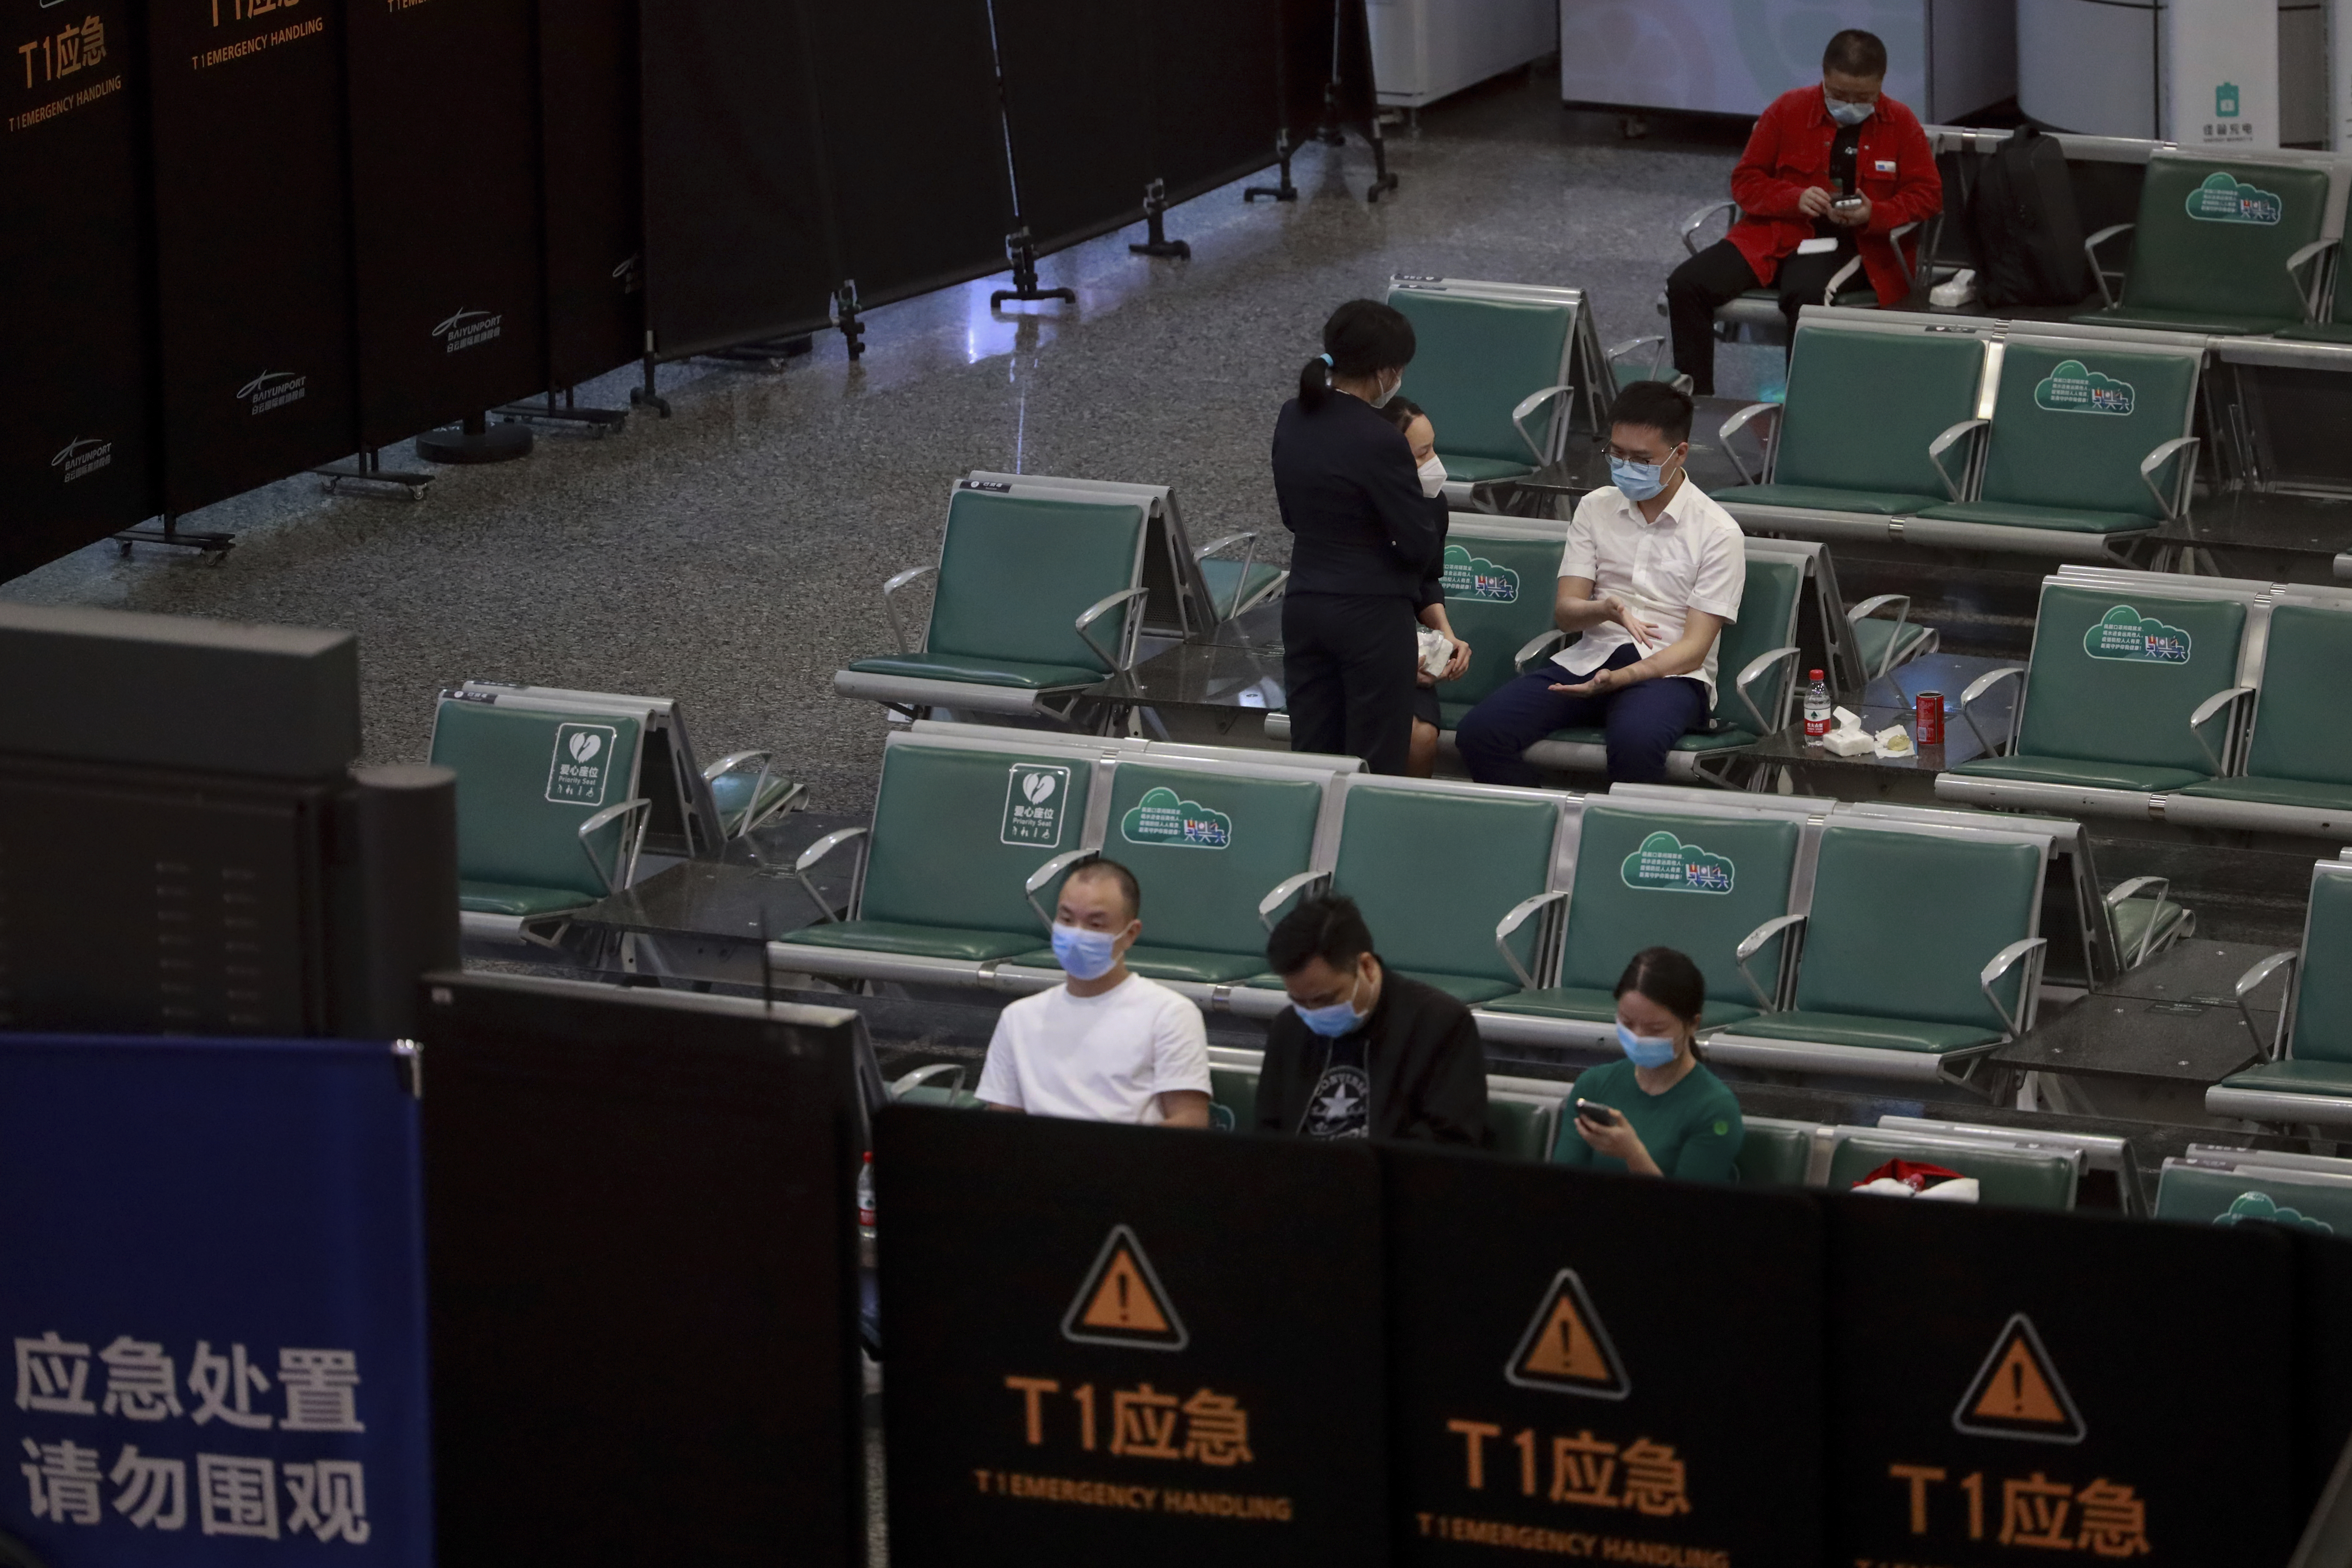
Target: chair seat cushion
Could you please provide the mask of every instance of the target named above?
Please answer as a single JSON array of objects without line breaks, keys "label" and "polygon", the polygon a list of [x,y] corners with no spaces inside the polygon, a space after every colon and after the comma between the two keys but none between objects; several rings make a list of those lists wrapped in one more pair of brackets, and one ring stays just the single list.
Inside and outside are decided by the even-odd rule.
[{"label": "chair seat cushion", "polygon": [[897,922],[861,920],[813,925],[779,937],[782,942],[826,948],[975,962],[1006,959],[1035,948],[1035,932],[1009,932],[925,926]]},{"label": "chair seat cushion", "polygon": [[1204,557],[1198,563],[1211,596],[1213,613],[1220,618],[1231,618],[1239,605],[1244,604],[1267,588],[1281,574],[1281,567],[1261,561],[1240,562]]},{"label": "chair seat cushion", "polygon": [[1994,501],[1937,505],[1918,514],[1923,519],[2059,531],[2105,533],[2154,531],[2162,521],[2135,512],[2078,510]]},{"label": "chair seat cushion", "polygon": [[1451,731],[1458,729],[1459,723],[1476,705],[1471,702],[1447,701],[1440,700],[1441,730]]},{"label": "chair seat cushion", "polygon": [[[1263,954],[1240,954],[1139,944],[1128,952],[1126,961],[1130,971],[1151,980],[1190,982],[1205,984],[1232,984],[1260,973],[1264,963]],[[1020,966],[1053,969],[1060,967],[1050,945],[1020,955],[1012,961]]]},{"label": "chair seat cushion", "polygon": [[1460,975],[1434,972],[1398,970],[1398,973],[1443,991],[1466,1005],[1480,1005],[1496,997],[1508,995],[1519,990],[1516,982]]},{"label": "chair seat cushion", "polygon": [[2137,307],[2125,304],[2072,317],[2078,324],[2132,326],[2216,335],[2247,335],[2270,333],[2297,324],[2284,319]]},{"label": "chair seat cushion", "polygon": [[[1481,1004],[1487,1011],[1591,1022],[1611,1022],[1616,1016],[1616,1000],[1612,991],[1596,988],[1554,987],[1517,993]],[[1754,1007],[1710,999],[1705,1005],[1701,1026],[1711,1028],[1756,1017]]]},{"label": "chair seat cushion", "polygon": [[[1675,752],[1706,753],[1740,749],[1754,745],[1758,738],[1753,732],[1743,729],[1731,728],[1715,731],[1690,731],[1678,738],[1671,749]],[[1551,742],[1605,747],[1607,740],[1606,731],[1597,728],[1556,730],[1545,739]]]},{"label": "chair seat cushion", "polygon": [[2221,1087],[2304,1094],[2352,1096],[2352,1063],[2293,1058],[2263,1064],[2223,1079]]},{"label": "chair seat cushion", "polygon": [[1754,1017],[1739,1025],[1735,1033],[1744,1037],[1909,1052],[1941,1053],[1999,1042],[1999,1034],[1980,1027],[1822,1012],[1791,1011]]},{"label": "chair seat cushion", "polygon": [[709,782],[719,815],[732,831],[733,825],[743,816],[747,803],[751,808],[751,815],[755,819],[772,809],[779,799],[795,788],[794,782],[771,773],[759,788],[757,801],[751,799],[753,785],[761,778],[757,768],[748,767],[732,771]]},{"label": "chair seat cushion", "polygon": [[2018,755],[1978,758],[1948,770],[1958,775],[2087,787],[2164,793],[2201,782],[2205,776],[2184,769],[2048,756]]},{"label": "chair seat cushion", "polygon": [[[1934,633],[1932,628],[1906,621],[1898,627],[1895,620],[1873,616],[1851,624],[1852,632],[1865,670],[1875,674],[1883,664],[1889,670],[1907,660]],[[1890,643],[1895,646],[1890,658]]]},{"label": "chair seat cushion", "polygon": [[1765,506],[1798,510],[1853,512],[1877,515],[1908,515],[1934,508],[1948,498],[1912,493],[1789,484],[1769,483],[1732,488],[1717,493],[1714,499],[1727,507]]},{"label": "chair seat cushion", "polygon": [[529,918],[583,908],[595,900],[575,889],[542,888],[461,879],[458,903],[460,911]]},{"label": "chair seat cushion", "polygon": [[848,668],[857,673],[898,676],[910,679],[958,681],[1028,689],[1045,689],[1092,685],[1104,679],[1103,672],[1078,667],[1039,664],[1016,660],[987,658],[940,652],[902,656],[884,656],[853,661]]},{"label": "chair seat cushion", "polygon": [[2352,342],[2352,322],[2326,321],[2301,323],[2279,329],[2274,335],[2283,340],[2329,342]]},{"label": "chair seat cushion", "polygon": [[1441,449],[1439,454],[1449,479],[1475,484],[1523,477],[1534,471],[1533,465],[1526,460],[1498,458],[1448,452]]},{"label": "chair seat cushion", "polygon": [[2352,809],[2352,784],[2333,784],[2297,780],[2244,776],[2207,780],[2183,788],[2178,793],[2196,796],[2291,806],[2341,810]]}]

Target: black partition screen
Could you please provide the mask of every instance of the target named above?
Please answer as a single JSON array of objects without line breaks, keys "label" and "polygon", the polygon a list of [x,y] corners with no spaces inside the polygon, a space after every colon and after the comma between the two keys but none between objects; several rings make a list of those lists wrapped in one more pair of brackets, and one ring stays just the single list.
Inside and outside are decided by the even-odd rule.
[{"label": "black partition screen", "polygon": [[540,9],[539,50],[544,198],[548,387],[570,387],[632,359],[642,352],[644,329],[642,174],[639,150],[637,0],[561,0]]},{"label": "black partition screen", "polygon": [[150,0],[149,14],[165,506],[184,512],[349,453],[357,446],[352,384],[352,316],[342,47],[343,8],[339,0]]},{"label": "black partition screen", "polygon": [[[832,9],[803,0],[828,58],[849,67],[817,71],[818,102],[845,276],[856,281],[861,304],[869,306],[986,275],[1004,266],[1003,238],[1012,226],[1012,204],[999,103],[990,68],[990,20],[986,0],[877,0]],[[911,156],[906,137],[910,113],[919,116],[925,144]],[[877,91],[877,73],[886,68],[890,89]]]},{"label": "black partition screen", "polygon": [[145,153],[140,142],[142,67],[129,0],[92,0],[66,16],[19,0],[9,14],[40,35],[18,49],[22,68],[5,74],[6,132],[0,143],[0,277],[9,280],[11,305],[0,318],[0,366],[10,412],[0,431],[0,575],[14,574],[152,512],[152,352],[145,304]]},{"label": "black partition screen", "polygon": [[365,446],[383,445],[542,388],[544,286],[540,248],[536,34],[533,0],[358,0],[352,10],[350,38],[353,228],[357,249],[361,424]]},{"label": "black partition screen", "polygon": [[[811,107],[814,64],[797,5],[773,0],[641,0],[647,309],[655,352],[666,358],[810,330],[829,322],[831,292],[842,277],[821,179],[824,149]],[[923,105],[904,103],[908,125],[920,124]]]},{"label": "black partition screen", "polygon": [[1198,0],[1181,8],[1152,4],[1141,7],[1150,57],[1150,174],[1164,182],[1168,202],[1183,201],[1275,163],[1276,136],[1282,126],[1282,15],[1265,0]]},{"label": "black partition screen", "polygon": [[1142,6],[1137,0],[994,0],[993,10],[1022,219],[1042,255],[1140,219],[1146,184],[1153,177],[1144,120],[1150,70]]}]

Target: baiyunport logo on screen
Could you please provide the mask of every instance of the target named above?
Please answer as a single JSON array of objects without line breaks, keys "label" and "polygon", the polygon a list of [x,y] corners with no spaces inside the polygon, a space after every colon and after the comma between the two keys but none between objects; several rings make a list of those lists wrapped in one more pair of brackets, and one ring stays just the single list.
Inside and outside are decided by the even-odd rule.
[{"label": "baiyunport logo on screen", "polygon": [[99,438],[88,437],[72,440],[52,458],[51,467],[60,470],[61,483],[68,484],[80,478],[110,466],[111,459],[111,442]]},{"label": "baiyunport logo on screen", "polygon": [[250,414],[257,416],[302,399],[307,396],[307,376],[295,373],[273,372],[265,370],[236,391],[236,398],[248,402]]},{"label": "baiyunport logo on screen", "polygon": [[490,342],[501,335],[503,313],[467,309],[458,310],[434,327],[431,336],[445,340],[445,353],[455,353]]}]

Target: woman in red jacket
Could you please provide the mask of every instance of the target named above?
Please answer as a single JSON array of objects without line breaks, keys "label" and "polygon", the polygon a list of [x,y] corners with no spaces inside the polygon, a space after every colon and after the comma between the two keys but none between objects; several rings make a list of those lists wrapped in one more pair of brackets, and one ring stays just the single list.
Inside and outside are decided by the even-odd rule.
[{"label": "woman in red jacket", "polygon": [[1702,396],[1713,393],[1713,311],[1750,289],[1776,288],[1793,338],[1798,311],[1805,303],[1821,303],[1830,279],[1859,253],[1864,273],[1883,306],[1898,306],[1911,292],[1887,232],[1940,212],[1943,192],[1931,145],[1913,112],[1881,91],[1887,64],[1884,42],[1868,32],[1850,28],[1833,36],[1823,56],[1823,84],[1785,92],[1759,116],[1730,184],[1741,214],[1725,239],[1691,258],[1671,275],[1667,287],[1675,362]]}]

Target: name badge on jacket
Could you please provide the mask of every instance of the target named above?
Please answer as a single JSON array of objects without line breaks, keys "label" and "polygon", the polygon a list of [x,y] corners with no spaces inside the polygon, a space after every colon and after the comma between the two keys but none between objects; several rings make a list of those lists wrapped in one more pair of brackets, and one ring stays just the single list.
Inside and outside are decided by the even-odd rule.
[{"label": "name badge on jacket", "polygon": [[1897,165],[1895,160],[1875,160],[1874,164],[1875,172],[1883,174],[1893,174],[1896,172]]}]

